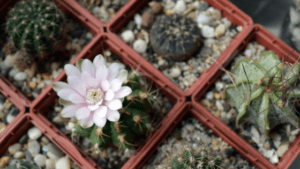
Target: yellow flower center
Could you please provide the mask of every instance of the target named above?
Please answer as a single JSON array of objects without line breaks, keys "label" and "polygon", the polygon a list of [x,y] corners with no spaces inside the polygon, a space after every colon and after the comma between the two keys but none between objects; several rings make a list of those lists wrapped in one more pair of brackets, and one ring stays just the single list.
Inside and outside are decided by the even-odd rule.
[{"label": "yellow flower center", "polygon": [[101,100],[102,99],[102,95],[103,95],[100,89],[91,89],[87,92],[86,99],[88,102],[91,102],[95,104]]}]

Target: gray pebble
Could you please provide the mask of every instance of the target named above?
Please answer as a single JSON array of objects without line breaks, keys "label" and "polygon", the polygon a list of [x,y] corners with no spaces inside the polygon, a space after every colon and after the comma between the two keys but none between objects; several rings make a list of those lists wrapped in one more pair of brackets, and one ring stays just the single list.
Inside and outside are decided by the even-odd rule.
[{"label": "gray pebble", "polygon": [[40,147],[39,143],[35,140],[30,140],[32,141],[29,141],[28,145],[28,149],[32,156],[36,156],[40,151]]},{"label": "gray pebble", "polygon": [[21,150],[22,146],[20,143],[16,143],[8,147],[8,150],[11,155],[13,155],[17,152]]},{"label": "gray pebble", "polygon": [[202,12],[200,11],[205,11],[209,8],[209,4],[206,2],[202,1],[201,5],[200,3],[199,11]]}]

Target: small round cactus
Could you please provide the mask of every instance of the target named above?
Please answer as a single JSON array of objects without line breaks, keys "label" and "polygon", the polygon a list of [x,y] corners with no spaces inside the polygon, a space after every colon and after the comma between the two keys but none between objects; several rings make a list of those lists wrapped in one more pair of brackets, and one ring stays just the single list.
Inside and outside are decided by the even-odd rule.
[{"label": "small round cactus", "polygon": [[16,48],[23,50],[30,55],[34,56],[39,55],[41,58],[52,52],[55,45],[61,38],[62,31],[61,27],[62,17],[59,13],[57,8],[46,3],[38,0],[23,0],[14,6],[16,7],[11,9],[7,23],[7,30],[12,39],[14,44]]},{"label": "small round cactus", "polygon": [[169,165],[173,168],[171,169],[189,169],[187,168],[194,169],[212,169],[216,168],[220,165],[221,161],[220,162],[219,158],[210,158],[202,156],[199,154],[197,155],[193,153],[190,151],[184,151],[181,156],[177,156],[173,158]]},{"label": "small round cactus", "polygon": [[201,37],[200,31],[196,23],[192,19],[176,14],[166,15],[159,16],[152,26],[150,32],[150,41],[154,51],[159,55],[163,56],[167,59],[180,61],[191,57],[200,47],[202,38]]}]

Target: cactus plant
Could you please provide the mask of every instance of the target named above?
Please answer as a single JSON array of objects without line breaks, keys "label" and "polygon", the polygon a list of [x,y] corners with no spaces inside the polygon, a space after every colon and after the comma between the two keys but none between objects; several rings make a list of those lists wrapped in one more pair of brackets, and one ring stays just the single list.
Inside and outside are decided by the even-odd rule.
[{"label": "cactus plant", "polygon": [[265,134],[266,138],[269,138],[270,131],[277,126],[284,123],[290,123],[296,127],[300,127],[300,122],[299,118],[295,113],[293,106],[289,102],[300,97],[300,90],[294,88],[295,83],[299,75],[300,65],[296,63],[292,64],[281,62],[279,58],[276,55],[274,51],[265,51],[257,61],[242,59],[233,67],[233,74],[237,77],[234,84],[229,85],[225,90],[225,99],[238,109],[239,114],[236,119],[236,125],[249,121],[255,124],[261,132]]},{"label": "cactus plant", "polygon": [[47,55],[52,52],[56,43],[60,40],[62,35],[61,31],[62,17],[57,8],[46,3],[38,0],[23,0],[14,6],[16,7],[11,9],[7,23],[7,30],[13,41],[15,47],[24,51],[30,56],[36,56],[38,55],[43,58]]},{"label": "cactus plant", "polygon": [[170,60],[176,60],[178,61],[190,58],[200,47],[202,38],[201,37],[200,31],[196,23],[192,19],[176,14],[166,15],[159,16],[152,26],[150,32],[150,41],[154,51],[158,54]]},{"label": "cactus plant", "polygon": [[190,151],[186,151],[186,149],[182,154],[181,156],[175,156],[171,161],[169,165],[173,168],[171,169],[211,169],[218,168],[221,162],[219,158],[210,158],[203,156],[202,156],[199,154],[195,154]]},{"label": "cactus plant", "polygon": [[31,162],[19,160],[21,161],[17,162],[17,164],[11,165],[4,168],[5,169],[40,169],[39,167],[35,165]]}]

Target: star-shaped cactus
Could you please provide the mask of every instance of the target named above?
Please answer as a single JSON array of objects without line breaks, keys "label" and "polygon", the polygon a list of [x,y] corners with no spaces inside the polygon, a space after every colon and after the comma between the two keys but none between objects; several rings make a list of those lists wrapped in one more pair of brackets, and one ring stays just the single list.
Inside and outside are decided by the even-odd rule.
[{"label": "star-shaped cactus", "polygon": [[266,138],[268,138],[271,130],[278,125],[286,123],[290,123],[296,127],[300,127],[300,120],[296,114],[291,101],[295,100],[300,97],[300,89],[295,88],[295,83],[299,75],[300,65],[297,63],[293,64],[280,62],[274,51],[265,51],[257,62],[244,59],[240,60],[233,68],[233,73],[236,77],[235,83],[229,85],[225,90],[225,99],[230,103],[237,108],[239,113],[236,120],[236,124],[239,125],[245,122],[251,122],[255,124],[261,132],[265,134]]}]

